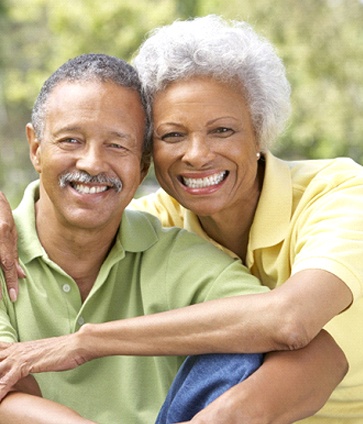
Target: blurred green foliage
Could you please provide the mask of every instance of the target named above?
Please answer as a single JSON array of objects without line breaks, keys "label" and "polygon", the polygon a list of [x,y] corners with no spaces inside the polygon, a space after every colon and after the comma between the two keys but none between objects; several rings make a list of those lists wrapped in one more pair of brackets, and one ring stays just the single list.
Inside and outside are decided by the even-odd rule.
[{"label": "blurred green foliage", "polygon": [[[274,148],[275,153],[285,158],[307,158],[349,156],[363,164],[363,5],[361,0],[261,0],[254,2],[239,0],[116,0],[0,0],[0,188],[9,198],[13,207],[17,204],[27,183],[36,177],[28,158],[28,150],[24,132],[25,124],[29,121],[32,105],[43,82],[55,69],[68,59],[84,52],[103,52],[130,60],[132,55],[150,30],[178,19],[215,13],[231,19],[247,20],[255,29],[273,42],[286,65],[289,79],[292,85],[293,115],[286,132]],[[148,181],[154,181],[152,172]]]}]

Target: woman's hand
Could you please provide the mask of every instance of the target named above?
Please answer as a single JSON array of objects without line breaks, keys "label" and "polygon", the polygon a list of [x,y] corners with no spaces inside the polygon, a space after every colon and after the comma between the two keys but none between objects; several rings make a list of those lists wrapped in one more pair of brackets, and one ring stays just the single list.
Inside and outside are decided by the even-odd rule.
[{"label": "woman's hand", "polygon": [[0,342],[0,402],[16,383],[30,374],[35,373],[51,371],[61,371],[73,369],[89,360],[82,355],[82,349],[79,345],[78,340],[77,333],[69,335],[39,340],[15,343],[8,343]]},{"label": "woman's hand", "polygon": [[0,265],[4,273],[10,297],[12,301],[16,301],[18,293],[18,278],[24,278],[25,275],[18,262],[17,245],[17,233],[10,206],[4,195],[0,191]]}]

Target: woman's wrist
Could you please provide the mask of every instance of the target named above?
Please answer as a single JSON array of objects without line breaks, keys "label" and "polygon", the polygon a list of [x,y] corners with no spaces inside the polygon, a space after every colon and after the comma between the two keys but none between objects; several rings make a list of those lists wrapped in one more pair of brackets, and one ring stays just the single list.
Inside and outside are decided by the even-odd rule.
[{"label": "woman's wrist", "polygon": [[97,329],[99,324],[88,323],[83,325],[77,333],[74,333],[74,345],[72,349],[82,362],[83,363],[106,355],[104,353],[103,356],[100,348],[104,345],[102,344],[100,339],[101,337],[100,333]]}]

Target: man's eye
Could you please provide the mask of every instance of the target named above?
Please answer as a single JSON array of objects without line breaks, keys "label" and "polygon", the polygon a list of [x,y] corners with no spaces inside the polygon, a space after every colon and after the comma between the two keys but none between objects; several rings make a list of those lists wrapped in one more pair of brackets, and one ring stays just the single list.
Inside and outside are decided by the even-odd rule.
[{"label": "man's eye", "polygon": [[80,145],[81,142],[78,139],[69,137],[70,138],[66,138],[58,140],[56,143],[61,148],[67,149],[74,148]]},{"label": "man's eye", "polygon": [[126,149],[125,146],[121,145],[123,144],[115,143],[110,143],[110,145],[109,146],[114,149],[120,150],[124,150]]},{"label": "man's eye", "polygon": [[71,144],[75,144],[80,142],[77,139],[73,138],[65,138],[67,139],[60,140],[60,143]]}]

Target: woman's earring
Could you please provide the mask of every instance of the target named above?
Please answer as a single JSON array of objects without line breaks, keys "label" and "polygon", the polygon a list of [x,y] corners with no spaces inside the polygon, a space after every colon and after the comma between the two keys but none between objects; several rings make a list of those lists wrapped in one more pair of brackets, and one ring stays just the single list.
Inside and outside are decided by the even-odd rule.
[{"label": "woman's earring", "polygon": [[256,153],[257,161],[259,161],[261,157],[261,153],[259,152]]}]

